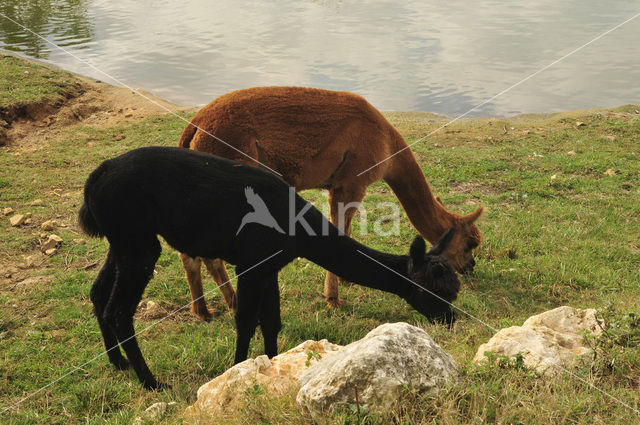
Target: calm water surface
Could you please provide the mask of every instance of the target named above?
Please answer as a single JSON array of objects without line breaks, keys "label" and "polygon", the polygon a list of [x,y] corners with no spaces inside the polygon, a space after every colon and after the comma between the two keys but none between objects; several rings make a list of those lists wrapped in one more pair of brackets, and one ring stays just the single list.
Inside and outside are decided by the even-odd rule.
[{"label": "calm water surface", "polygon": [[[312,0],[245,1],[175,0],[136,1],[130,0],[0,0],[0,11],[128,85],[144,89],[179,104],[203,104],[230,90],[263,85],[298,85],[359,92],[381,110],[415,110],[441,113],[453,116],[461,114],[639,12],[640,1],[600,1],[590,0],[507,2],[495,0],[462,1]],[[477,110],[475,115],[511,115],[524,112],[545,112],[640,103],[640,17]],[[113,83],[113,81],[0,16],[0,47],[50,62],[63,68]]]}]

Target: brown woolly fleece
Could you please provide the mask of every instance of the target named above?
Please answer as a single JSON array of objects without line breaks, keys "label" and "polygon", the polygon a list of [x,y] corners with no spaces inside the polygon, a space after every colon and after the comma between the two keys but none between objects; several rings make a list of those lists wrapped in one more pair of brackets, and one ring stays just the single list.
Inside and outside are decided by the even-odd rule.
[{"label": "brown woolly fleece", "polygon": [[[455,236],[444,256],[460,273],[474,268],[472,251],[481,242],[481,233],[473,223],[481,215],[482,207],[466,216],[449,212],[433,194],[412,152],[403,138],[381,113],[362,97],[352,93],[297,87],[258,87],[231,92],[219,97],[204,107],[197,113],[183,132],[179,146],[205,152],[275,171],[290,185],[299,190],[318,188],[328,189],[332,223],[349,234],[354,208],[347,210],[342,224],[338,222],[338,205],[361,201],[369,185],[381,179],[388,183],[398,198],[412,223],[422,236],[433,244],[450,228],[456,228]],[[338,278],[328,273],[325,285],[325,295],[332,306],[338,303]],[[381,161],[385,161],[359,176],[358,175]]]}]

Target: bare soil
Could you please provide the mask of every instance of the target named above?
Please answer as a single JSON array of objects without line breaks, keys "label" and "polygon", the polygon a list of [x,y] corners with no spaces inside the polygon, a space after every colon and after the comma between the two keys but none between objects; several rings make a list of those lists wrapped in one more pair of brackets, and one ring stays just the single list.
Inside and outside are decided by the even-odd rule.
[{"label": "bare soil", "polygon": [[48,141],[54,139],[62,132],[72,126],[80,124],[91,127],[111,127],[129,121],[138,120],[153,115],[172,113],[195,111],[194,107],[181,107],[156,97],[142,90],[133,91],[127,88],[114,86],[98,81],[78,77],[78,81],[72,89],[59,98],[38,103],[31,103],[15,106],[2,112],[5,130],[5,141],[8,146],[27,151],[34,151],[47,145]]}]

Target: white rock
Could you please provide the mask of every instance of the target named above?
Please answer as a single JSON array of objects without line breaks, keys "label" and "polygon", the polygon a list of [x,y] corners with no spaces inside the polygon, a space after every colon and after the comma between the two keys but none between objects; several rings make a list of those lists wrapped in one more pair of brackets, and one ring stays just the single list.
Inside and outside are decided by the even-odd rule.
[{"label": "white rock", "polygon": [[565,368],[571,365],[577,357],[588,352],[590,348],[584,343],[580,332],[587,330],[594,334],[599,334],[601,330],[599,323],[595,316],[596,310],[592,309],[584,310],[564,306],[533,316],[526,320],[522,326],[514,326],[500,330],[486,343],[481,345],[473,359],[474,364],[487,361],[486,352],[491,352],[498,356],[514,356],[520,352],[523,357],[524,364],[528,367],[536,369],[539,373],[552,375],[560,371],[559,366]]},{"label": "white rock", "polygon": [[298,379],[307,369],[319,360],[334,356],[341,346],[330,343],[326,340],[319,341],[307,341],[284,353],[269,359],[266,355],[260,356],[255,359],[249,359],[234,366],[221,375],[200,387],[197,393],[197,400],[195,404],[187,408],[185,412],[185,419],[201,424],[218,424],[218,418],[223,414],[233,414],[234,410],[239,409],[247,401],[247,390],[259,385],[264,393],[277,396],[296,391],[298,387]]},{"label": "white rock", "polygon": [[358,389],[358,402],[376,410],[383,409],[398,399],[405,387],[421,390],[441,387],[458,375],[457,366],[454,360],[423,330],[405,323],[383,324],[367,334],[365,338],[347,345],[337,353],[322,360],[307,370],[300,379],[301,388],[297,396],[297,402],[317,416],[332,408],[356,403],[354,390]]},{"label": "white rock", "polygon": [[160,420],[164,416],[166,412],[168,407],[174,406],[177,402],[157,402],[148,407],[140,416],[135,418],[132,425],[141,425],[147,423],[154,423]]},{"label": "white rock", "polygon": [[13,208],[9,207],[7,207],[3,209],[3,215],[8,215],[14,212]]}]

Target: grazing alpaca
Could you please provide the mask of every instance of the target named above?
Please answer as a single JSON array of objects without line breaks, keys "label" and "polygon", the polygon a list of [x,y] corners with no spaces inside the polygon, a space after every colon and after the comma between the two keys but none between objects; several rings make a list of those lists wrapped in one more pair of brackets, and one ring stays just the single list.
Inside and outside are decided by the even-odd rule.
[{"label": "grazing alpaca", "polygon": [[[475,263],[472,251],[481,242],[481,234],[473,223],[481,215],[482,207],[465,217],[449,212],[434,196],[420,168],[402,136],[376,109],[363,98],[352,93],[295,87],[259,87],[231,92],[214,100],[197,113],[183,132],[179,145],[256,166],[261,166],[256,160],[281,174],[283,179],[297,190],[320,188],[329,190],[330,220],[349,236],[354,207],[345,211],[341,221],[338,206],[361,202],[369,185],[381,179],[388,183],[400,201],[410,220],[421,235],[433,244],[450,228],[455,228],[457,233],[443,256],[460,272],[471,271]],[[181,255],[192,292],[202,294],[200,260]],[[324,294],[330,306],[338,305],[338,278],[327,272]],[[223,262],[205,259],[208,270],[214,269],[214,279],[220,285],[228,280]],[[193,306],[193,313],[208,321],[212,315],[201,297]],[[225,301],[231,307],[234,301],[232,288],[228,288],[224,294]],[[399,151],[401,152],[362,174],[362,172]]]},{"label": "grazing alpaca", "polygon": [[[210,155],[177,148],[148,147],[135,150],[105,162],[92,172],[85,185],[84,202],[79,214],[80,225],[88,235],[108,238],[110,246],[106,261],[92,287],[90,295],[110,360],[118,369],[133,368],[145,388],[158,388],[158,384],[145,362],[134,335],[133,316],[161,251],[157,235],[161,235],[172,247],[192,257],[219,258],[237,266],[238,280],[235,318],[237,337],[235,363],[246,360],[250,341],[259,323],[265,342],[265,353],[271,357],[277,355],[277,335],[281,327],[279,293],[277,277],[279,270],[299,256],[310,260],[346,279],[365,286],[396,294],[429,319],[452,323],[455,317],[449,303],[456,298],[460,283],[454,270],[440,255],[453,237],[453,229],[427,254],[424,240],[418,236],[411,247],[409,256],[391,255],[371,249],[342,234],[316,209],[276,176],[260,169]],[[248,186],[262,200],[277,223],[288,232],[284,233],[259,223],[248,223],[236,236],[242,217],[254,210],[247,202],[245,190]],[[128,360],[121,353],[118,344],[125,350]]]}]

